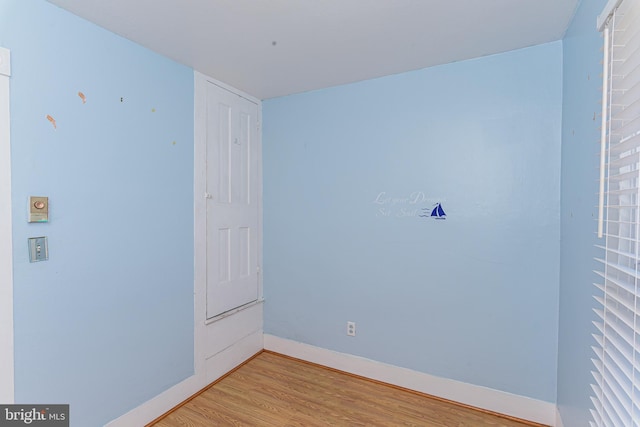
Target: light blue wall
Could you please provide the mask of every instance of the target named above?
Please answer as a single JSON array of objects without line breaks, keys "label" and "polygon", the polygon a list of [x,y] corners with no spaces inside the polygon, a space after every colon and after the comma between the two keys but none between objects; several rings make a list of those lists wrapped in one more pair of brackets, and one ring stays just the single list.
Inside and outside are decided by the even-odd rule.
[{"label": "light blue wall", "polygon": [[[562,50],[561,41],[508,53],[312,92],[269,100],[264,103],[264,240],[265,332],[321,347],[357,355],[427,373],[553,402],[556,398],[560,207],[560,166]],[[448,215],[446,221],[413,216],[439,201]],[[357,337],[346,336],[346,321],[357,321]],[[425,195],[408,201],[412,193]]]},{"label": "light blue wall", "polygon": [[[193,71],[99,28],[41,0],[0,0],[0,45],[12,49],[11,89],[15,304],[15,393],[18,403],[70,403],[72,427],[100,426],[193,374]],[[28,224],[25,219],[28,195],[50,196],[51,220],[50,224]],[[27,237],[48,235],[50,261],[30,265],[27,258]],[[56,131],[45,115],[56,118]],[[86,95],[86,105],[76,93],[80,91]]]},{"label": "light blue wall", "polygon": [[590,347],[596,344],[591,335],[596,330],[592,326],[595,288],[591,284],[598,279],[591,271],[599,266],[593,259],[598,253],[594,246],[598,241],[596,236],[597,200],[599,165],[599,139],[602,60],[602,38],[596,28],[596,17],[604,7],[606,0],[583,0],[563,41],[563,128],[562,132],[561,263],[558,381],[558,404],[565,427],[581,427],[588,424],[591,403],[589,399],[593,353]]},{"label": "light blue wall", "polygon": [[[556,394],[557,292],[560,273],[560,306],[557,397],[565,427],[582,426],[588,420],[591,322],[597,163],[597,110],[600,82],[600,38],[593,23],[605,0],[584,0],[561,47],[558,43],[264,102],[266,332],[304,342],[434,374],[553,402]],[[193,72],[39,0],[0,0],[0,45],[12,49],[12,142],[15,292],[16,397],[19,402],[71,403],[73,426],[102,425],[193,373]],[[53,220],[48,224],[26,224],[26,200],[29,195],[49,195]],[[26,238],[38,235],[50,237],[51,261],[38,264],[27,263]],[[448,215],[443,222],[413,215],[441,201]],[[560,205],[560,118],[562,93],[562,201]],[[357,321],[358,337],[346,337],[345,321]],[[157,201],[149,211],[140,201],[142,197]],[[48,113],[57,120],[57,130],[44,118]],[[83,105],[78,90],[88,97]]]}]

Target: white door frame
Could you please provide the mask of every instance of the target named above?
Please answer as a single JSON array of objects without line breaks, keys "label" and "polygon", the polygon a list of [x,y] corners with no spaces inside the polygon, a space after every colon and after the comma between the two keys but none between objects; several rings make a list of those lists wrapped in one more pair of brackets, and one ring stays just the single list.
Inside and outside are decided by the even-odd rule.
[{"label": "white door frame", "polygon": [[10,104],[9,100],[10,90],[9,84],[10,72],[10,50],[0,47],[0,379],[0,403],[14,403],[14,334],[13,311],[13,259],[12,255],[11,180],[10,118]]},{"label": "white door frame", "polygon": [[[207,275],[206,180],[207,165],[206,161],[207,119],[207,84],[214,84],[251,101],[258,105],[258,124],[261,128],[262,114],[261,101],[250,95],[196,71],[194,75],[194,182],[194,297],[194,362],[196,375],[201,375],[205,373],[207,323],[206,303],[207,287]],[[262,266],[262,167],[261,130],[258,134],[258,204],[259,208],[258,225],[258,265]],[[258,302],[262,301],[263,296],[262,281],[262,273],[258,278]]]}]

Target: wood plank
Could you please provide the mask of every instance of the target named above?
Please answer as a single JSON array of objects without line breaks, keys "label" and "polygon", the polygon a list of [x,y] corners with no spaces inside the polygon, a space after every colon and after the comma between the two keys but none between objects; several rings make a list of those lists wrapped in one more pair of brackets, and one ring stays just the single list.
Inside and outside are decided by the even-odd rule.
[{"label": "wood plank", "polygon": [[509,427],[542,426],[537,424],[491,413],[374,381],[270,352],[264,351],[183,405],[149,426],[160,427],[232,426],[298,427],[311,426],[363,426],[470,427]]}]

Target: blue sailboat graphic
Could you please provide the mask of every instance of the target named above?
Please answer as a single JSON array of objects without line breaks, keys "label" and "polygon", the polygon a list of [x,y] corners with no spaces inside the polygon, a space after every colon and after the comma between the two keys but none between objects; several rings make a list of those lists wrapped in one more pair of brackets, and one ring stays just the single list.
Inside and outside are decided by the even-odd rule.
[{"label": "blue sailboat graphic", "polygon": [[443,220],[447,219],[446,218],[446,214],[441,205],[441,203],[437,203],[433,209],[430,215],[427,213],[429,212],[429,208],[425,208],[421,209],[426,212],[425,213],[418,216],[427,218],[430,217],[434,219]]},{"label": "blue sailboat graphic", "polygon": [[446,214],[443,209],[441,205],[441,203],[437,203],[436,207],[432,210],[431,215],[431,217],[435,219],[439,219],[443,220],[446,219]]}]

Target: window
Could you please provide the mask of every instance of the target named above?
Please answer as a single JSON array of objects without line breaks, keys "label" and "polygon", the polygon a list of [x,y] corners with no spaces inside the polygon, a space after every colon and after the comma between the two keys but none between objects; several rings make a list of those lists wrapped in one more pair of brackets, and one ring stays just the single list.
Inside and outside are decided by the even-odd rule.
[{"label": "window", "polygon": [[598,316],[594,366],[592,426],[615,427],[640,426],[640,193],[640,0],[611,0],[599,20],[600,29],[604,32],[605,48],[603,79],[603,122],[601,160],[601,187],[598,232],[603,238],[601,268],[597,273],[601,278],[596,285],[600,291],[596,297],[600,305],[596,310]]}]

